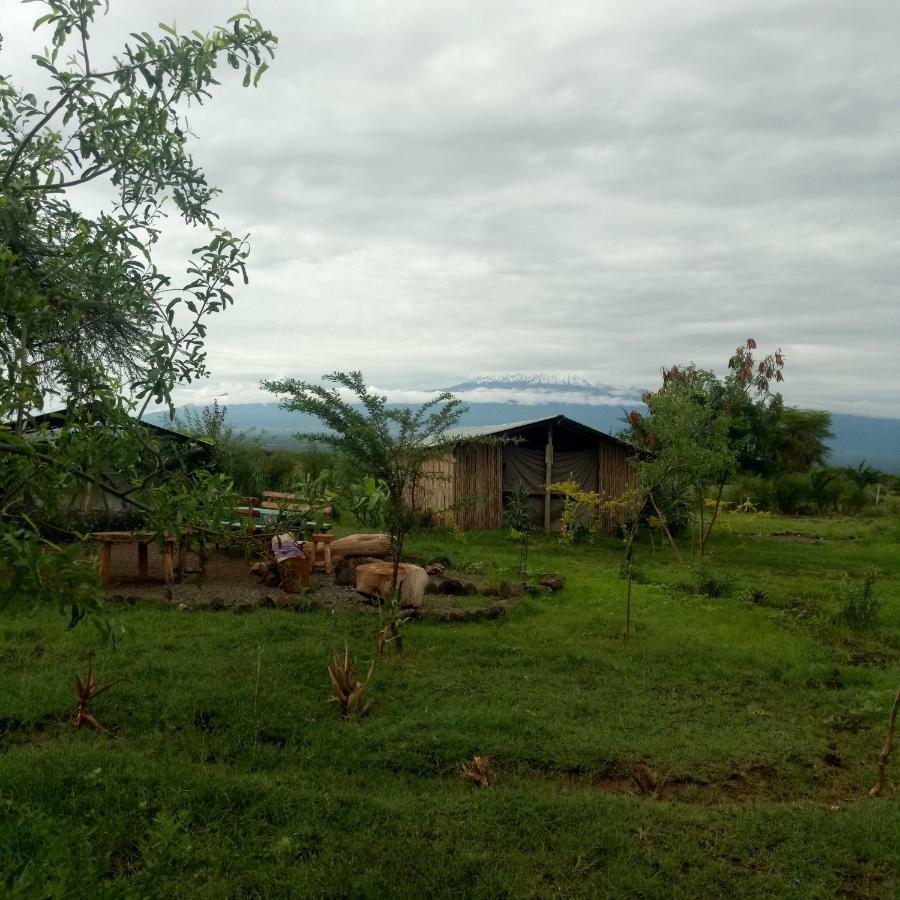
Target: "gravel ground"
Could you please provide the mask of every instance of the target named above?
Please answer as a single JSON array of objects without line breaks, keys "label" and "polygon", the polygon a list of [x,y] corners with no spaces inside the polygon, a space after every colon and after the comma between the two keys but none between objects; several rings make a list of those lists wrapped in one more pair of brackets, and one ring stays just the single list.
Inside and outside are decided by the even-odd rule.
[{"label": "gravel ground", "polygon": [[[198,564],[193,554],[188,557],[186,575],[181,583],[168,586],[164,584],[160,554],[154,546],[149,548],[149,579],[141,582],[137,576],[137,550],[134,545],[113,547],[107,601],[113,603],[133,603],[142,602],[191,609],[243,611],[278,606],[301,609],[353,609],[376,614],[377,608],[352,588],[335,585],[333,576],[319,571],[313,575],[311,590],[298,595],[290,595],[278,588],[260,585],[241,556],[230,554],[222,550],[211,551],[203,581],[192,571]],[[454,620],[492,618],[504,613],[516,601],[429,594],[419,614],[427,617]]]}]

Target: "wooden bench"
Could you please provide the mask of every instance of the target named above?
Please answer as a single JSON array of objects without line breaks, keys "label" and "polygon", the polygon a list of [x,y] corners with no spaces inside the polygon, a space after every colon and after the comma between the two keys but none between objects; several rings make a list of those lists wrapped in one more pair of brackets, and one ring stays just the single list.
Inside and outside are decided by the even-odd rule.
[{"label": "wooden bench", "polygon": [[[113,545],[136,544],[138,553],[138,576],[140,580],[147,581],[149,567],[148,550],[149,544],[157,538],[153,532],[135,532],[112,531],[92,533],[91,537],[100,544],[99,573],[102,585],[106,586],[109,581],[109,570]],[[174,558],[177,541],[180,555],[183,551],[185,533],[178,539],[172,535],[165,536],[161,553],[165,584],[172,584],[175,579],[175,569]]]}]

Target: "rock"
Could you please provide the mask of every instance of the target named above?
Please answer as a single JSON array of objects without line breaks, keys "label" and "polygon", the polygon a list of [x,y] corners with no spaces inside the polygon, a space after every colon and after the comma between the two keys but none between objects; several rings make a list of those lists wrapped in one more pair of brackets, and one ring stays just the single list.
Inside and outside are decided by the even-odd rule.
[{"label": "rock", "polygon": [[519,583],[504,581],[499,584],[499,597],[506,599],[521,596],[524,587]]},{"label": "rock", "polygon": [[356,578],[356,564],[352,559],[346,558],[339,558],[334,560],[333,569],[335,585],[340,586],[355,586]]},{"label": "rock", "polygon": [[433,575],[429,577],[425,590],[425,594],[439,594],[451,596],[475,596],[478,592],[477,586],[469,582],[465,582],[461,580],[449,576]]},{"label": "rock", "polygon": [[355,587],[356,583],[356,571],[358,566],[382,561],[372,557],[357,557],[353,558],[340,558],[334,561],[334,568],[335,584],[338,586]]},{"label": "rock", "polygon": [[524,589],[525,593],[531,596],[547,595],[552,593],[551,589],[545,585],[534,583],[532,584],[525,584]]},{"label": "rock", "polygon": [[548,572],[542,574],[538,582],[539,585],[548,588],[551,592],[555,592],[564,588],[564,578],[553,572]]},{"label": "rock", "polygon": [[294,609],[298,607],[299,601],[296,595],[282,593],[276,597],[275,602],[276,607],[280,609]]},{"label": "rock", "polygon": [[444,577],[440,580],[441,588],[440,593],[452,596],[462,596],[466,594],[466,587],[464,583],[456,578],[448,577]]},{"label": "rock", "polygon": [[225,606],[224,601],[220,598],[214,598],[209,604],[208,609],[211,611],[220,611],[224,610]]},{"label": "rock", "polygon": [[233,612],[237,614],[242,614],[252,612],[256,606],[252,602],[240,601],[233,608]]},{"label": "rock", "polygon": [[183,602],[182,602],[178,604],[178,610],[183,611],[189,611],[189,608],[187,604]]},{"label": "rock", "polygon": [[481,590],[481,595],[487,597],[494,597],[499,596],[499,592],[497,588],[493,586],[487,586]]},{"label": "rock", "polygon": [[273,609],[276,608],[276,604],[272,597],[268,596],[262,596],[257,599],[256,603],[256,607],[259,608]]},{"label": "rock", "polygon": [[443,571],[452,568],[451,560],[445,556],[435,556],[428,561],[429,566],[441,566]]},{"label": "rock", "polygon": [[445,566],[440,563],[433,563],[426,566],[426,573],[430,576],[440,576],[444,574],[445,570]]}]

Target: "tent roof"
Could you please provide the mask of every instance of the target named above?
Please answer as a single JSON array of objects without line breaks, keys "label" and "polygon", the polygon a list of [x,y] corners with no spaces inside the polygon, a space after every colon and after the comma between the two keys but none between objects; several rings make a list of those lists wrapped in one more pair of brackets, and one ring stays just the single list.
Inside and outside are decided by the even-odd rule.
[{"label": "tent roof", "polygon": [[[179,442],[196,442],[208,444],[215,443],[207,438],[190,436],[178,431],[144,420],[138,420],[133,417],[129,417],[138,425],[161,436],[167,437]],[[68,420],[63,409],[47,412],[28,417],[28,431],[33,431],[41,426],[45,426],[51,429],[64,427]]]},{"label": "tent roof", "polygon": [[525,420],[511,423],[457,428],[448,430],[443,437],[444,441],[451,443],[459,443],[480,438],[493,436],[500,437],[516,432],[539,427],[562,426],[590,438],[611,440],[624,446],[631,448],[630,444],[620,439],[586,425],[563,415],[558,415],[539,419]]}]

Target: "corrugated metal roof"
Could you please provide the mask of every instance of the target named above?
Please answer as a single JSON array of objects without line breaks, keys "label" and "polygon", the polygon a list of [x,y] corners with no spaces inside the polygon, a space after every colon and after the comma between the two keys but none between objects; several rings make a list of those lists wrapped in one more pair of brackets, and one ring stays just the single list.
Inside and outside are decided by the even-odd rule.
[{"label": "corrugated metal roof", "polygon": [[445,433],[444,440],[459,441],[479,437],[501,434],[508,431],[530,426],[539,425],[545,422],[553,421],[553,419],[537,419],[533,420],[525,420],[503,424],[452,428]]},{"label": "corrugated metal roof", "polygon": [[[216,443],[209,438],[192,436],[163,425],[129,416],[134,425],[141,427],[181,442],[198,442],[212,446]],[[59,428],[64,427],[68,424],[68,420],[65,408],[32,415],[28,419],[29,429],[46,425],[51,428]],[[14,423],[4,423],[10,426]]]},{"label": "corrugated metal roof", "polygon": [[440,443],[456,443],[483,437],[498,436],[525,428],[554,424],[567,426],[575,430],[595,437],[614,441],[628,447],[632,446],[621,439],[603,432],[563,415],[558,415],[539,419],[527,420],[504,424],[463,427],[448,430],[442,438]]}]

